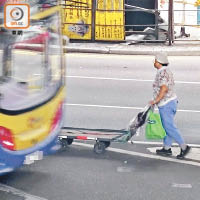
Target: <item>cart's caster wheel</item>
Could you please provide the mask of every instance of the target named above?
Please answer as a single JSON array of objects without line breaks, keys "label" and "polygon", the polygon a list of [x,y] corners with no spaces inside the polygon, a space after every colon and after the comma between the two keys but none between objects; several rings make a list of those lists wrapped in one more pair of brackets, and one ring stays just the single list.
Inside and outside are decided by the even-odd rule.
[{"label": "cart's caster wheel", "polygon": [[62,146],[63,147],[67,147],[67,146],[72,144],[73,143],[73,139],[71,138],[60,138],[59,140]]},{"label": "cart's caster wheel", "polygon": [[60,142],[62,149],[66,149],[68,145],[67,139],[63,138],[58,139],[60,140]]},{"label": "cart's caster wheel", "polygon": [[105,150],[106,147],[104,142],[96,142],[94,145],[94,152],[97,154],[102,154],[106,151]]},{"label": "cart's caster wheel", "polygon": [[73,143],[73,139],[71,138],[70,138],[65,139],[67,140],[67,144],[70,145]]},{"label": "cart's caster wheel", "polygon": [[105,147],[106,148],[108,148],[110,146],[111,142],[109,141],[104,141]]}]

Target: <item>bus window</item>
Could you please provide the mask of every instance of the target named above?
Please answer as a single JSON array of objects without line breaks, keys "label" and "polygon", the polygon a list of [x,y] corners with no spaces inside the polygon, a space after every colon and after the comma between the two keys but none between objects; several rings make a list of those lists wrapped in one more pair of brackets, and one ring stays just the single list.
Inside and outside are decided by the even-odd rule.
[{"label": "bus window", "polygon": [[14,49],[12,53],[12,79],[16,81],[17,82],[22,82],[27,84],[29,90],[36,91],[42,89],[43,85],[43,79],[44,75],[43,64],[44,57],[42,52],[23,49]]},{"label": "bus window", "polygon": [[50,79],[53,83],[57,82],[59,83],[61,79],[61,73],[62,69],[61,56],[62,55],[61,48],[61,42],[60,37],[58,37],[60,34],[59,19],[58,15],[55,15],[53,16],[47,20],[47,21],[49,28],[49,34],[48,51],[48,55],[49,69],[51,73],[51,77]]},{"label": "bus window", "polygon": [[4,94],[1,103],[2,108],[6,109],[17,110],[26,107],[31,107],[36,105],[40,103],[40,102],[44,102],[50,98],[54,97],[62,85],[62,70],[63,65],[62,60],[62,49],[60,33],[59,20],[59,15],[55,14],[46,18],[41,21],[41,24],[44,23],[46,27],[38,27],[38,24],[33,24],[32,28],[24,32],[23,38],[24,39],[18,42],[17,40],[5,48],[3,55],[10,55],[5,57],[12,62],[6,62],[5,69],[5,76],[7,76],[6,83],[1,87],[1,91]]},{"label": "bus window", "polygon": [[48,51],[49,59],[49,66],[51,73],[51,81],[56,82],[60,81],[61,79],[61,54],[60,43],[59,39],[56,35],[52,34],[51,36],[50,34],[49,45],[49,53]]}]

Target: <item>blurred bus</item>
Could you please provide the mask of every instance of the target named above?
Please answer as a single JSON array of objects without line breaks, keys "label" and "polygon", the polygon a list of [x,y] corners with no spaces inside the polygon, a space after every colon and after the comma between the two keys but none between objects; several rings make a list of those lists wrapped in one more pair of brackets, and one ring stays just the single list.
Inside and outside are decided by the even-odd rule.
[{"label": "blurred bus", "polygon": [[5,29],[2,21],[3,11],[3,2],[0,6],[0,19],[0,82],[0,175],[10,172],[25,164],[29,164],[35,161],[43,158],[43,155],[47,155],[54,152],[60,148],[58,141],[58,134],[61,129],[63,121],[63,112],[65,96],[65,64],[63,56],[60,15],[60,8],[56,1],[51,1],[29,0],[30,8],[31,14],[30,27],[26,29],[20,30]]}]

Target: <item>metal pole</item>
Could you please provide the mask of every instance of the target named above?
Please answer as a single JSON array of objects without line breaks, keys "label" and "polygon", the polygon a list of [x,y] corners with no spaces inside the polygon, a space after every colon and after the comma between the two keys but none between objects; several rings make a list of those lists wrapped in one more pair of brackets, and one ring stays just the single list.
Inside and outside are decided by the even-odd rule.
[{"label": "metal pole", "polygon": [[169,0],[168,19],[168,31],[169,45],[171,46],[174,41],[174,25],[173,10],[173,0]]},{"label": "metal pole", "polygon": [[96,10],[97,2],[96,1],[98,0],[93,0],[92,3],[92,17],[91,32],[91,38],[92,42],[95,42],[95,25],[96,21],[95,23]]},{"label": "metal pole", "polygon": [[156,23],[155,30],[156,40],[160,39],[159,38],[159,33],[158,20],[158,14],[159,16],[158,9],[158,0],[155,0],[155,25]]}]

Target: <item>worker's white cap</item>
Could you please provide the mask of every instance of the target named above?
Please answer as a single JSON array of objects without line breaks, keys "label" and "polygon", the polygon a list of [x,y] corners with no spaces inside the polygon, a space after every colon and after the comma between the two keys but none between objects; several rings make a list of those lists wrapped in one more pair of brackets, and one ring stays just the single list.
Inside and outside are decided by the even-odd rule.
[{"label": "worker's white cap", "polygon": [[167,54],[164,52],[160,52],[156,54],[155,57],[155,58],[159,63],[164,64],[169,64]]}]

